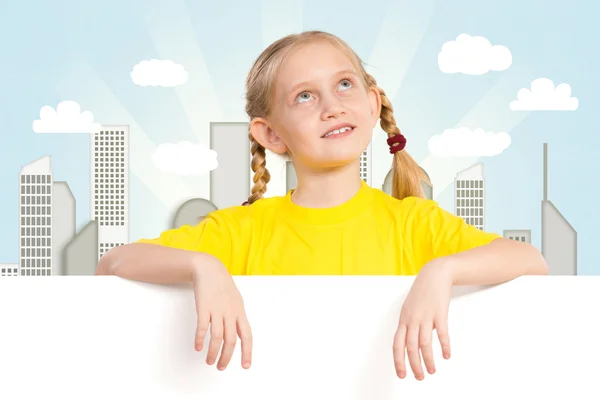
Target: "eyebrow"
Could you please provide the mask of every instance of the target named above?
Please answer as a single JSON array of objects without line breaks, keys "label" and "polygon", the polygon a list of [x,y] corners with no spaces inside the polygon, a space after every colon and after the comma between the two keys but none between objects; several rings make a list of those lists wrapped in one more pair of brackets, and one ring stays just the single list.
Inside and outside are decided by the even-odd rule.
[{"label": "eyebrow", "polygon": [[[301,87],[311,83],[311,81],[304,81],[293,85],[288,92],[288,93],[292,93],[296,91]],[[350,74],[354,76],[358,76],[358,74],[352,69],[346,69],[338,71],[335,75],[339,75]]]}]

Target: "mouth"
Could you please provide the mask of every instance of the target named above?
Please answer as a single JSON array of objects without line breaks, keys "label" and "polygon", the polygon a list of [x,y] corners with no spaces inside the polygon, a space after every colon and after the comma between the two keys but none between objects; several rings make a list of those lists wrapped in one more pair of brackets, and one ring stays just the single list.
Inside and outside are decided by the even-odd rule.
[{"label": "mouth", "polygon": [[352,132],[355,128],[355,126],[347,124],[344,124],[333,127],[334,128],[320,137],[323,138],[334,138],[339,137],[346,136]]}]

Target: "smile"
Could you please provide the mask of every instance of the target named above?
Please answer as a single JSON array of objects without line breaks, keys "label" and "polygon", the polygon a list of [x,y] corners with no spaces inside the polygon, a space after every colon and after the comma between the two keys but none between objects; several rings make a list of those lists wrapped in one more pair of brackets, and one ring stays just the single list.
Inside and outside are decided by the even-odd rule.
[{"label": "smile", "polygon": [[344,126],[344,127],[337,129],[335,129],[329,132],[322,136],[322,138],[339,137],[346,136],[352,132],[354,128],[355,127],[349,126]]}]

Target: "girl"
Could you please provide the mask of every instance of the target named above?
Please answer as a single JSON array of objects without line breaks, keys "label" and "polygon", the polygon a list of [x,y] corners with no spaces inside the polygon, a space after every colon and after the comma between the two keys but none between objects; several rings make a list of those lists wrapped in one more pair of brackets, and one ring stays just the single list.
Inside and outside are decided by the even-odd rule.
[{"label": "girl", "polygon": [[[344,41],[328,33],[312,31],[288,36],[272,44],[256,60],[247,79],[247,112],[251,121],[249,127],[254,185],[246,206],[238,206],[212,212],[198,225],[165,231],[158,237],[115,248],[104,255],[98,264],[97,275],[111,274],[134,280],[156,283],[193,282],[198,318],[195,346],[199,352],[210,324],[210,339],[206,362],[212,366],[221,350],[217,367],[222,370],[229,364],[238,335],[241,340],[243,368],[251,365],[252,337],[241,296],[234,284],[232,275],[292,275],[297,274],[358,275],[417,275],[402,308],[393,348],[396,371],[400,379],[406,376],[405,351],[415,378],[423,380],[422,358],[429,374],[435,372],[432,354],[432,330],[436,329],[445,359],[450,357],[447,317],[452,285],[492,284],[503,282],[527,274],[546,274],[546,265],[540,253],[531,245],[504,239],[495,234],[483,232],[421,197],[421,169],[404,149],[406,141],[396,125],[390,100],[363,67],[362,61]],[[389,137],[388,142],[393,158],[393,197],[367,186],[359,177],[360,156],[371,140],[374,127],[379,120]],[[269,178],[265,160],[265,149],[292,159],[298,179],[297,188],[280,197],[263,198]]]}]

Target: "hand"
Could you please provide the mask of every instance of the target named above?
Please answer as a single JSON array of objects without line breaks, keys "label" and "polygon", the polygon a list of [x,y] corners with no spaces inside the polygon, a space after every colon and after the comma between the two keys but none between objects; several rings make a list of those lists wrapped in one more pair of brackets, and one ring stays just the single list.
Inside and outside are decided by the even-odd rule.
[{"label": "hand", "polygon": [[393,349],[396,372],[399,378],[406,378],[405,349],[408,355],[411,368],[417,380],[424,380],[421,358],[421,354],[427,370],[431,374],[435,373],[435,367],[432,349],[432,330],[436,330],[441,345],[444,359],[450,358],[450,346],[447,321],[453,281],[450,268],[441,261],[434,260],[423,267],[416,278],[402,307],[398,328],[395,336]]},{"label": "hand", "polygon": [[223,344],[220,358],[216,367],[220,370],[224,370],[230,361],[237,341],[236,334],[241,338],[242,366],[247,369],[251,366],[252,346],[252,333],[245,312],[243,300],[230,274],[220,261],[212,256],[208,256],[199,261],[193,272],[193,283],[198,319],[195,341],[195,347],[198,352],[202,350],[209,323],[211,328],[209,347],[206,360],[208,365],[214,365],[222,343]]}]

